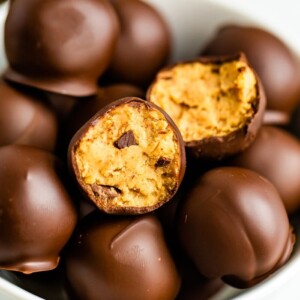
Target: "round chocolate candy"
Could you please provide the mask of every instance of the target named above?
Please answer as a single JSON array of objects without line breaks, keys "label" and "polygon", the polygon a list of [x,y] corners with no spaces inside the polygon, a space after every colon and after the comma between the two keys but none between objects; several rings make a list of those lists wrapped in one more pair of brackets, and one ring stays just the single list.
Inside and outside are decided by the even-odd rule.
[{"label": "round chocolate candy", "polygon": [[66,274],[71,287],[78,298],[89,300],[107,300],[111,299],[150,300],[174,300],[180,287],[180,279],[174,262],[166,245],[161,227],[157,219],[152,216],[146,215],[138,218],[102,216],[97,212],[93,216],[89,216],[79,229],[74,239],[67,249],[66,256]]},{"label": "round chocolate candy", "polygon": [[7,79],[46,90],[68,95],[81,96],[96,94],[98,77],[103,73],[109,64],[115,47],[119,30],[118,20],[115,12],[108,0],[66,0],[62,1],[50,0],[46,1],[32,0],[15,0],[11,3],[5,26],[5,47],[10,67],[4,75]]},{"label": "round chocolate candy", "polygon": [[108,70],[108,75],[110,81],[117,82],[125,82],[141,86],[147,86],[153,79],[156,73],[166,62],[169,56],[171,47],[170,48],[171,40],[170,33],[167,24],[159,13],[153,7],[141,0],[110,0],[115,9],[121,25],[121,30],[111,64]]},{"label": "round chocolate candy", "polygon": [[267,126],[263,126],[253,144],[245,151],[241,153],[228,162],[229,164],[250,169],[260,174],[272,182],[277,189],[281,197],[286,209],[290,213],[295,212],[300,206],[300,142],[294,137],[285,131],[275,127]]},{"label": "round chocolate candy", "polygon": [[261,281],[285,263],[291,254],[294,243],[294,234],[292,234],[287,215],[281,199],[276,189],[269,181],[253,171],[241,168],[231,167],[220,167],[207,172],[202,176],[183,202],[179,210],[178,227],[179,238],[182,246],[197,268],[199,272],[208,278],[222,278],[226,283],[239,288],[249,287]]},{"label": "round chocolate candy", "polygon": [[176,126],[167,114],[154,104],[135,97],[128,97],[113,102],[106,106],[94,116],[78,131],[70,142],[69,151],[69,162],[70,168],[84,194],[97,205],[99,209],[108,213],[123,214],[138,214],[151,211],[159,207],[169,200],[177,191],[185,171],[185,151],[181,136]]},{"label": "round chocolate candy", "polygon": [[193,155],[201,158],[220,159],[239,152],[247,148],[254,139],[262,122],[265,106],[265,98],[263,89],[258,78],[247,62],[243,53],[231,56],[202,57],[195,61],[180,63],[162,70],[158,73],[154,82],[147,92],[147,99],[164,109],[171,117],[179,128],[188,151]]},{"label": "round chocolate candy", "polygon": [[19,87],[11,85],[4,81],[0,81],[0,108],[0,146],[11,144],[19,144],[28,145],[51,151],[53,151],[57,142],[58,126],[56,116],[48,107],[39,101],[38,97]]},{"label": "round chocolate candy", "polygon": [[62,164],[50,153],[33,147],[18,145],[0,147],[0,226],[1,230],[0,241],[0,269],[19,271],[25,273],[30,273],[55,269],[60,259],[60,253],[70,237],[76,225],[77,217],[75,206],[66,189],[66,176]]},{"label": "round chocolate candy", "polygon": [[277,110],[290,113],[294,109],[300,98],[300,68],[298,59],[293,54],[284,42],[270,32],[259,28],[234,25],[228,25],[220,29],[216,35],[207,45],[202,52],[202,55],[210,55],[231,54],[240,51],[244,52],[260,78],[265,89],[267,100],[267,108],[273,110]]}]

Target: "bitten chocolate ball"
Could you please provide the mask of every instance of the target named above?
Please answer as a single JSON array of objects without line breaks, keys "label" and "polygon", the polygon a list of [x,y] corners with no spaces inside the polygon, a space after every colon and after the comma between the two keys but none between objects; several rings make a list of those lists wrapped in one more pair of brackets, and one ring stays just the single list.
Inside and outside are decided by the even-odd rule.
[{"label": "bitten chocolate ball", "polygon": [[141,0],[111,0],[120,22],[121,26],[121,30],[111,64],[108,71],[108,78],[114,82],[125,82],[141,86],[147,86],[153,79],[156,73],[166,62],[169,56],[171,39],[168,27],[161,15],[153,7]]},{"label": "bitten chocolate ball", "polygon": [[180,286],[180,279],[172,258],[164,240],[162,229],[158,221],[153,217],[148,215],[137,218],[111,217],[105,217],[97,214],[87,220],[79,229],[66,254],[66,274],[73,291],[80,299],[93,300],[129,299],[134,300],[174,300]]},{"label": "bitten chocolate ball", "polygon": [[294,137],[285,131],[275,127],[267,126],[263,126],[253,144],[247,150],[230,160],[229,164],[250,169],[262,175],[272,182],[277,189],[288,212],[289,213],[295,212],[300,206],[300,142]]},{"label": "bitten chocolate ball", "polygon": [[275,187],[267,180],[255,172],[242,168],[225,167],[213,169],[204,174],[187,196],[179,210],[178,229],[179,237],[183,248],[192,260],[199,272],[208,278],[222,278],[226,283],[239,288],[249,287],[261,281],[285,263],[292,252],[294,241],[294,236],[291,232],[287,215],[281,199]]},{"label": "bitten chocolate ball", "polygon": [[119,24],[114,10],[108,0],[66,0],[62,1],[50,0],[46,1],[32,0],[15,0],[11,3],[5,26],[5,47],[10,67],[4,75],[7,79],[49,91],[67,95],[82,96],[94,94],[97,90],[97,80],[109,64],[115,47],[119,30]]},{"label": "bitten chocolate ball", "polygon": [[195,61],[180,63],[162,70],[158,73],[154,82],[147,92],[147,99],[159,106],[169,114],[179,128],[188,151],[193,155],[200,158],[220,159],[246,149],[254,139],[261,124],[265,107],[265,98],[263,89],[258,78],[247,62],[243,53],[231,56],[202,57]]},{"label": "bitten chocolate ball", "polygon": [[129,97],[113,102],[101,110],[93,117],[78,131],[70,142],[69,151],[69,166],[84,194],[97,205],[99,209],[108,213],[123,214],[138,214],[151,211],[159,207],[169,200],[177,191],[185,171],[185,151],[181,136],[176,126],[166,113],[154,104],[135,97]]},{"label": "bitten chocolate ball", "polygon": [[0,148],[0,226],[1,230],[0,241],[0,269],[10,270],[29,273],[55,269],[60,259],[60,253],[70,237],[76,225],[77,215],[74,204],[65,187],[66,177],[62,164],[51,153],[27,146],[11,145]]},{"label": "bitten chocolate ball", "polygon": [[236,53],[238,51],[244,52],[260,78],[265,89],[267,100],[267,108],[271,110],[288,112],[289,113],[294,109],[300,98],[300,66],[298,60],[283,41],[271,33],[260,28],[252,27],[247,27],[235,25],[222,27],[203,50],[201,55],[212,55]]},{"label": "bitten chocolate ball", "polygon": [[58,126],[56,118],[53,112],[45,105],[37,100],[43,100],[19,87],[13,86],[0,79],[0,146],[11,144],[20,144],[34,146],[46,150],[53,151],[57,142]]}]

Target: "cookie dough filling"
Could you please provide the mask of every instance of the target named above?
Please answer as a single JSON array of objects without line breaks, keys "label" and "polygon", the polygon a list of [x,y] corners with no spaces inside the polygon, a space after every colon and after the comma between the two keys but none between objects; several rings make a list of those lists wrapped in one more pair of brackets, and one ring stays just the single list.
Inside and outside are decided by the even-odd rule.
[{"label": "cookie dough filling", "polygon": [[256,111],[258,94],[257,89],[257,82],[255,74],[245,61],[233,60],[233,61],[218,63],[203,63],[199,61],[179,64],[171,68],[163,70],[158,74],[149,94],[149,100],[164,109],[171,117],[179,128],[185,142],[196,141],[211,137],[220,137],[225,136],[241,128],[251,120]]},{"label": "cookie dough filling", "polygon": [[181,169],[181,151],[177,135],[169,122],[162,113],[151,104],[141,100],[122,104],[111,108],[92,122],[80,139],[74,150],[74,156],[76,164],[77,175],[92,199],[101,208],[106,211],[122,212],[129,208],[140,208],[157,207],[170,198],[178,188]]}]

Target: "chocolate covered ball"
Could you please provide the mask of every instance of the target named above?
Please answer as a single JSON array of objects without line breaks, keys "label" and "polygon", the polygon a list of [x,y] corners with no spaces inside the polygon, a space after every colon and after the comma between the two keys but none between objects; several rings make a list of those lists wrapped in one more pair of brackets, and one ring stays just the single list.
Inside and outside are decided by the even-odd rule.
[{"label": "chocolate covered ball", "polygon": [[290,213],[295,212],[300,206],[300,142],[294,137],[284,130],[275,127],[267,126],[263,126],[253,144],[245,151],[230,160],[229,164],[250,169],[260,174],[272,182],[278,191],[281,197],[286,209]]},{"label": "chocolate covered ball", "polygon": [[227,167],[220,167],[207,172],[199,180],[189,193],[179,209],[178,228],[179,238],[182,246],[201,274],[208,278],[221,278],[227,283],[235,287],[243,288],[252,286],[260,282],[285,263],[291,254],[294,243],[294,236],[291,232],[287,215],[279,194],[273,185],[266,179],[254,172],[243,168]]},{"label": "chocolate covered ball", "polygon": [[46,150],[53,151],[57,142],[58,128],[57,120],[55,114],[46,105],[42,103],[41,99],[19,87],[13,86],[2,80],[0,82],[0,146],[11,144],[20,144],[34,146]]},{"label": "chocolate covered ball", "polygon": [[138,218],[118,217],[107,217],[96,214],[88,219],[80,227],[66,254],[66,272],[70,285],[79,299],[96,300],[128,299],[133,300],[174,300],[180,286],[180,279],[175,265],[165,242],[160,224],[153,216],[146,215]]},{"label": "chocolate covered ball", "polygon": [[165,21],[156,9],[143,1],[139,0],[111,0],[121,25],[121,30],[111,64],[108,71],[108,76],[111,81],[116,82],[125,82],[141,86],[147,86],[154,77],[156,73],[166,62],[169,56],[171,39],[169,30]]},{"label": "chocolate covered ball", "polygon": [[271,110],[282,111],[290,113],[299,101],[300,97],[300,66],[298,60],[284,42],[270,32],[260,28],[235,25],[229,25],[221,28],[208,44],[201,53],[207,55],[212,55],[236,53],[238,51],[243,51],[259,76],[265,89],[267,100],[267,108]]},{"label": "chocolate covered ball", "polygon": [[202,57],[194,61],[179,63],[161,70],[147,92],[147,99],[159,106],[169,114],[179,128],[187,149],[193,156],[203,159],[220,160],[227,156],[235,154],[247,148],[253,141],[261,124],[265,108],[265,95],[259,79],[249,65],[245,56],[241,53],[236,55],[226,56],[212,56]]},{"label": "chocolate covered ball", "polygon": [[135,97],[128,97],[113,102],[107,105],[88,121],[75,135],[70,142],[69,151],[69,163],[70,169],[83,193],[86,197],[95,203],[99,209],[107,213],[116,214],[139,214],[152,211],[161,206],[172,198],[179,187],[185,171],[185,150],[181,136],[176,126],[167,114],[154,104]]},{"label": "chocolate covered ball", "polygon": [[50,270],[56,268],[60,259],[60,253],[70,237],[76,225],[77,217],[75,206],[66,188],[67,177],[62,164],[50,153],[33,147],[18,145],[0,147],[0,226],[1,230],[0,241],[0,269],[10,270],[28,273]]},{"label": "chocolate covered ball", "polygon": [[50,91],[68,95],[81,96],[96,94],[98,77],[103,73],[109,64],[115,47],[119,29],[118,21],[114,10],[108,0],[66,0],[62,1],[50,0],[46,1],[34,0],[15,0],[11,3],[5,26],[5,47],[10,67],[5,74],[6,79]]}]

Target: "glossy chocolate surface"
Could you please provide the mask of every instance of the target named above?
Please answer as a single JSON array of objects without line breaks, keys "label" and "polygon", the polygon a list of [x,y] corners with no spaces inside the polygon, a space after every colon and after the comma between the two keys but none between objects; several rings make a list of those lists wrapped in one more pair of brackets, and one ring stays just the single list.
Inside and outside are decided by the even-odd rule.
[{"label": "glossy chocolate surface", "polygon": [[66,254],[66,267],[67,277],[75,293],[79,299],[94,300],[125,299],[138,300],[142,299],[149,300],[157,299],[164,300],[174,300],[180,286],[180,279],[172,258],[164,240],[162,229],[158,221],[152,216],[146,215],[138,218],[120,217],[107,217],[98,213],[91,216],[81,225]]},{"label": "glossy chocolate surface", "polygon": [[277,110],[290,113],[299,101],[300,97],[300,68],[299,61],[282,41],[270,32],[256,27],[247,27],[235,25],[229,25],[221,28],[201,52],[203,54],[226,54],[235,53],[242,50],[246,55],[255,70],[258,74],[261,80],[265,90],[267,99],[267,108],[273,110]]},{"label": "glossy chocolate surface", "polygon": [[42,99],[31,93],[19,87],[10,85],[10,84],[2,80],[0,84],[0,146],[11,144],[20,144],[34,146],[46,150],[53,151],[57,142],[58,128],[57,120],[55,115],[51,109],[42,103]]},{"label": "glossy chocolate surface", "polygon": [[[140,214],[152,211],[163,205],[173,197],[179,187],[185,172],[186,162],[184,145],[180,134],[175,124],[167,114],[153,103],[134,97],[128,97],[120,99],[109,104],[102,109],[95,115],[75,134],[70,143],[68,153],[70,170],[84,195],[96,204],[100,210],[113,214]],[[106,169],[101,167],[97,175],[92,172],[96,163],[104,164]],[[124,194],[131,198],[134,193],[133,201],[123,198]],[[136,137],[132,136],[134,131],[140,133]],[[99,173],[103,171],[110,175],[105,176]],[[119,122],[117,117],[118,113],[123,121]],[[145,165],[148,171],[143,174]],[[103,183],[104,181],[116,183],[114,184]],[[93,178],[95,182],[91,183],[89,178]],[[162,155],[170,155],[170,159]],[[127,182],[125,178],[131,174]],[[150,133],[151,141],[147,138]],[[113,136],[117,132],[118,138]],[[144,117],[145,112],[149,118]],[[125,180],[125,185],[120,183]],[[171,153],[167,152],[172,148]],[[95,152],[98,146],[99,150]],[[128,161],[125,157],[129,157]],[[120,186],[124,188],[124,192]]]},{"label": "glossy chocolate surface", "polygon": [[58,1],[52,0],[48,1],[30,0],[25,1],[15,0],[11,3],[5,26],[5,47],[10,67],[5,74],[7,79],[42,89],[67,95],[84,96],[96,93],[98,77],[102,74],[110,62],[118,34],[118,21],[115,13],[108,0],[70,0]]},{"label": "glossy chocolate surface", "polygon": [[291,213],[296,211],[300,206],[300,142],[294,137],[284,130],[275,127],[267,126],[263,126],[253,144],[245,151],[232,159],[229,164],[250,169],[260,174],[272,182],[277,189],[288,212]]},{"label": "glossy chocolate surface", "polygon": [[178,233],[182,246],[197,268],[199,272],[208,278],[221,278],[230,285],[241,288],[249,287],[261,281],[278,268],[289,258],[294,245],[294,236],[291,232],[287,215],[281,199],[276,189],[271,183],[255,172],[242,168],[224,167],[214,169],[204,174],[187,196],[179,210]]},{"label": "glossy chocolate surface", "polygon": [[166,23],[160,14],[153,7],[141,0],[111,0],[121,25],[121,30],[116,49],[110,66],[108,72],[108,78],[114,82],[125,82],[146,87],[154,77],[156,73],[166,62],[170,53],[171,39],[169,30]]},{"label": "glossy chocolate surface", "polygon": [[0,268],[28,273],[50,270],[56,268],[60,258],[60,253],[72,234],[77,220],[75,205],[66,189],[66,175],[62,164],[50,153],[28,146],[13,145],[0,148],[0,224],[1,228],[0,245]]}]

